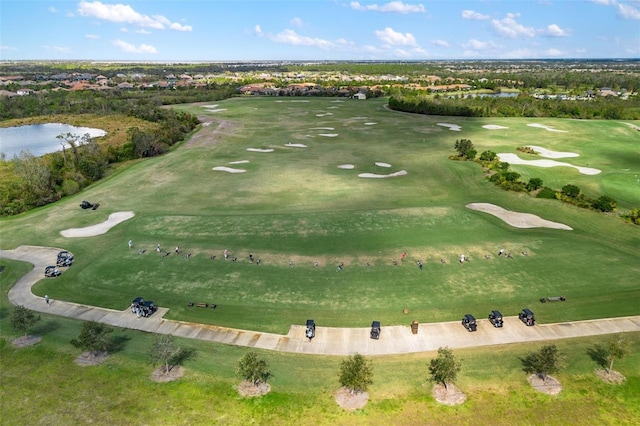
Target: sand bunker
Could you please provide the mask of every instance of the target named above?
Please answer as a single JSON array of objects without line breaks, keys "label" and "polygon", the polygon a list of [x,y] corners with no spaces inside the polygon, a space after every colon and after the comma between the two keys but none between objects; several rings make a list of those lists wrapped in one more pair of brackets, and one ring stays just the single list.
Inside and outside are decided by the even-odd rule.
[{"label": "sand bunker", "polygon": [[461,126],[455,124],[443,123],[435,123],[439,126],[447,127],[448,128],[452,131],[461,131]]},{"label": "sand bunker", "polygon": [[527,124],[527,126],[532,127],[545,129],[545,130],[553,132],[568,132],[564,130],[560,130],[553,128],[553,127],[541,124],[534,123],[532,124]]},{"label": "sand bunker", "polygon": [[215,113],[218,112],[226,111],[228,109],[224,108],[220,108],[222,109],[207,109],[207,112]]},{"label": "sand bunker", "polygon": [[563,166],[577,169],[581,174],[590,175],[595,175],[601,173],[601,170],[593,168],[576,166],[569,163],[552,160],[526,160],[519,158],[516,154],[506,153],[498,153],[497,155],[500,161],[515,165],[527,165],[546,168]]},{"label": "sand bunker", "polygon": [[316,117],[319,117],[330,116],[334,114],[329,112],[328,113],[324,113],[316,114]]},{"label": "sand bunker", "polygon": [[328,137],[335,137],[339,135],[336,133],[332,133],[330,134],[319,134],[319,136]]},{"label": "sand bunker", "polygon": [[202,108],[207,108],[207,109],[211,108],[215,108],[214,109],[218,107],[220,105],[216,104],[211,104],[209,105],[202,105]]},{"label": "sand bunker", "polygon": [[300,143],[288,143],[284,145],[288,147],[302,148],[306,148],[308,146]]},{"label": "sand bunker", "polygon": [[549,150],[539,146],[530,145],[526,147],[529,147],[535,151],[541,156],[548,158],[559,158],[578,157],[579,154],[571,152],[561,152]]},{"label": "sand bunker", "polygon": [[370,126],[375,125],[378,123],[372,122],[367,122],[363,124],[366,126]]},{"label": "sand bunker", "polygon": [[230,162],[227,164],[233,164],[231,165],[240,164],[248,163],[251,161],[247,160],[241,160],[237,161]]},{"label": "sand bunker", "polygon": [[336,129],[332,127],[313,127],[315,128],[310,128],[310,130],[330,130],[332,131]]},{"label": "sand bunker", "polygon": [[255,152],[267,153],[272,152],[275,150],[270,148],[268,149],[250,148],[245,149],[248,151]]},{"label": "sand bunker", "polygon": [[99,224],[94,225],[82,228],[71,228],[60,232],[61,235],[68,238],[87,237],[95,236],[104,234],[116,225],[122,222],[134,217],[135,213],[132,211],[124,211],[122,212],[117,212],[110,214],[107,220]]},{"label": "sand bunker", "polygon": [[243,169],[238,169],[222,166],[215,166],[217,167],[213,167],[212,170],[217,171],[224,171],[230,173],[243,173],[247,171]]},{"label": "sand bunker", "polygon": [[508,127],[499,125],[483,125],[482,128],[490,130],[497,130],[508,129]]},{"label": "sand bunker", "polygon": [[520,228],[548,228],[566,230],[572,230],[572,228],[566,225],[559,223],[550,221],[543,219],[536,215],[527,213],[522,213],[510,211],[489,203],[472,203],[465,206],[468,208],[490,214],[497,217],[513,227]]},{"label": "sand bunker", "polygon": [[365,178],[386,178],[407,175],[407,172],[404,170],[400,170],[400,171],[385,175],[370,173],[362,173],[358,175],[358,177]]},{"label": "sand bunker", "polygon": [[376,162],[374,163],[376,166],[388,168],[391,167],[391,164],[386,163],[382,162]]},{"label": "sand bunker", "polygon": [[354,169],[355,167],[355,165],[351,164],[344,164],[336,166],[340,169]]}]

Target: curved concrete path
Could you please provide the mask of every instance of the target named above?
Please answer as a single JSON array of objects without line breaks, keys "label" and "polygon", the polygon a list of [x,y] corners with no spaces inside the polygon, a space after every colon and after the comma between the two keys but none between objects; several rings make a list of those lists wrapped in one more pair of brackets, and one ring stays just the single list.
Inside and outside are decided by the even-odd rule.
[{"label": "curved concrete path", "polygon": [[504,317],[504,328],[495,329],[487,320],[478,320],[478,330],[472,334],[468,332],[457,322],[419,324],[418,334],[412,334],[409,326],[383,326],[380,340],[369,339],[369,328],[352,328],[316,327],[316,337],[310,342],[304,337],[305,325],[292,325],[287,335],[280,335],[164,319],[168,309],[160,308],[152,317],[139,319],[128,309],[120,311],[56,300],[47,305],[43,298],[34,295],[31,291],[32,285],[44,277],[43,273],[46,266],[54,263],[58,252],[63,249],[47,247],[21,246],[14,250],[0,250],[0,257],[24,261],[33,264],[34,268],[20,279],[8,294],[9,301],[15,305],[22,305],[31,310],[88,321],[95,321],[119,327],[235,345],[285,352],[326,355],[350,355],[356,352],[365,355],[382,355],[434,351],[441,347],[458,348],[560,339],[576,337],[640,331],[640,316],[625,317],[540,325],[528,327],[521,323],[517,317]]}]

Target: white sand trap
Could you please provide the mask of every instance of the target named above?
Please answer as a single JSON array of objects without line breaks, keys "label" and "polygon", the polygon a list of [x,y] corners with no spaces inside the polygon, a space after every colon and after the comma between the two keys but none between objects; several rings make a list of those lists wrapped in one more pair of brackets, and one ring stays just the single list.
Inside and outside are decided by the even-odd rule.
[{"label": "white sand trap", "polygon": [[562,166],[576,168],[581,174],[590,175],[595,175],[601,173],[601,170],[592,168],[576,166],[569,163],[552,160],[526,160],[519,158],[516,154],[506,153],[498,153],[497,155],[500,161],[516,165],[527,165],[546,168]]},{"label": "white sand trap", "polygon": [[378,124],[379,123],[371,122],[367,122],[363,124],[366,126],[370,126]]},{"label": "white sand trap", "polygon": [[288,147],[303,148],[307,148],[307,145],[306,145],[299,143],[288,143],[284,145]]},{"label": "white sand trap", "polygon": [[327,113],[322,113],[316,114],[316,118],[317,117],[332,116],[334,114],[329,112]]},{"label": "white sand trap", "polygon": [[579,154],[571,152],[561,152],[549,150],[539,146],[529,145],[527,146],[535,151],[541,156],[548,158],[562,158],[575,157],[579,157]]},{"label": "white sand trap", "polygon": [[490,130],[497,130],[508,129],[508,127],[499,125],[494,125],[488,124],[490,125],[483,125],[482,128]]},{"label": "white sand trap", "polygon": [[267,153],[275,151],[273,150],[275,149],[267,148],[269,149],[252,148],[248,148],[245,150],[253,152]]},{"label": "white sand trap", "polygon": [[355,165],[351,164],[344,164],[336,166],[340,169],[354,169],[355,167]]},{"label": "white sand trap", "polygon": [[461,131],[461,126],[455,124],[443,123],[435,123],[439,126],[447,127],[448,128],[452,131]]},{"label": "white sand trap", "polygon": [[340,107],[336,106],[331,106],[327,107],[327,109],[337,109]]},{"label": "white sand trap", "polygon": [[319,134],[319,136],[328,137],[336,137],[339,135],[336,133],[326,134],[322,133],[324,134]]},{"label": "white sand trap", "polygon": [[547,228],[567,230],[572,230],[572,228],[566,225],[559,223],[550,221],[543,219],[536,215],[527,213],[522,213],[510,211],[489,203],[472,203],[465,206],[468,208],[490,214],[497,217],[513,227],[520,228]]},{"label": "white sand trap", "polygon": [[222,166],[215,166],[217,167],[213,167],[212,170],[217,171],[222,171],[230,173],[242,173],[246,172],[246,170],[233,168]]},{"label": "white sand trap", "polygon": [[229,162],[228,164],[234,165],[237,164],[242,164],[251,162],[248,160],[239,160],[237,161]]},{"label": "white sand trap", "polygon": [[203,128],[204,127],[207,127],[211,125],[213,123],[211,122],[206,122],[202,123]]},{"label": "white sand trap", "polygon": [[332,127],[313,127],[315,128],[310,128],[310,130],[330,130],[332,131],[336,129]]},{"label": "white sand trap", "polygon": [[387,178],[400,176],[407,175],[407,172],[404,170],[400,170],[400,171],[385,175],[370,173],[362,173],[358,175],[358,177],[365,178]]},{"label": "white sand trap", "polygon": [[531,123],[533,124],[527,124],[527,126],[531,127],[544,129],[548,131],[555,132],[568,132],[564,130],[559,130],[554,128],[550,126],[545,125],[536,123]]},{"label": "white sand trap", "polygon": [[209,105],[204,105],[201,107],[206,108],[216,108],[220,105],[216,104],[211,104]]},{"label": "white sand trap", "polygon": [[110,214],[107,220],[101,223],[83,228],[71,228],[60,232],[61,235],[68,238],[90,237],[104,234],[116,225],[129,219],[134,217],[135,213],[132,211],[124,211],[122,212],[117,212]]},{"label": "white sand trap", "polygon": [[209,109],[206,111],[213,113],[215,113],[224,111],[228,110],[226,108],[223,108],[219,109]]},{"label": "white sand trap", "polygon": [[331,101],[331,103],[342,103],[345,101],[341,100],[335,100]]},{"label": "white sand trap", "polygon": [[311,101],[307,100],[292,100],[289,102],[296,103],[307,103]]},{"label": "white sand trap", "polygon": [[375,162],[374,164],[377,166],[381,167],[390,168],[391,166],[391,164],[382,162]]}]

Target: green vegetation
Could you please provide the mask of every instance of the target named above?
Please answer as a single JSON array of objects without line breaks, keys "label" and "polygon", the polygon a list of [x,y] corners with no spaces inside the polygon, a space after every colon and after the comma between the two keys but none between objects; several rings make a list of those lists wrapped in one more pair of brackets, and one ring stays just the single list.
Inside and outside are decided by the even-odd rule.
[{"label": "green vegetation", "polygon": [[13,310],[11,317],[11,324],[14,331],[23,333],[26,337],[28,330],[32,328],[37,322],[41,320],[40,315],[28,309],[21,305],[17,305]]},{"label": "green vegetation", "polygon": [[77,338],[71,340],[70,342],[74,347],[93,352],[107,351],[112,343],[110,336],[114,329],[105,325],[105,324],[92,321],[88,321],[83,323],[81,330]]},{"label": "green vegetation", "polygon": [[546,381],[549,375],[559,372],[561,367],[563,367],[564,357],[559,351],[555,344],[544,345],[539,351],[533,352],[521,359],[523,366],[523,371],[528,374],[535,374],[545,381]]},{"label": "green vegetation", "polygon": [[461,364],[460,362],[449,348],[439,348],[438,351],[437,357],[430,360],[429,367],[429,371],[432,381],[441,384],[446,388],[448,383],[452,383],[456,381],[458,373],[461,369]]},{"label": "green vegetation", "polygon": [[373,365],[371,360],[357,353],[352,356],[348,357],[341,362],[339,377],[339,381],[342,386],[346,388],[352,393],[357,393],[366,392],[368,388],[373,382]]},{"label": "green vegetation", "polygon": [[256,351],[249,351],[239,360],[235,370],[243,379],[252,383],[256,386],[262,383],[266,383],[272,375],[271,371],[269,369],[267,361],[259,356]]}]

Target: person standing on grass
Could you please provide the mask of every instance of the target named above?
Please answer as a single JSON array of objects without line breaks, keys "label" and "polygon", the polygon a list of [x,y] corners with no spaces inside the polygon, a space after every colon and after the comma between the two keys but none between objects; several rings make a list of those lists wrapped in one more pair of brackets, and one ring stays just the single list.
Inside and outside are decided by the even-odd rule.
[{"label": "person standing on grass", "polygon": [[128,245],[129,249],[131,249],[133,245],[133,243],[131,239],[128,241]]}]

